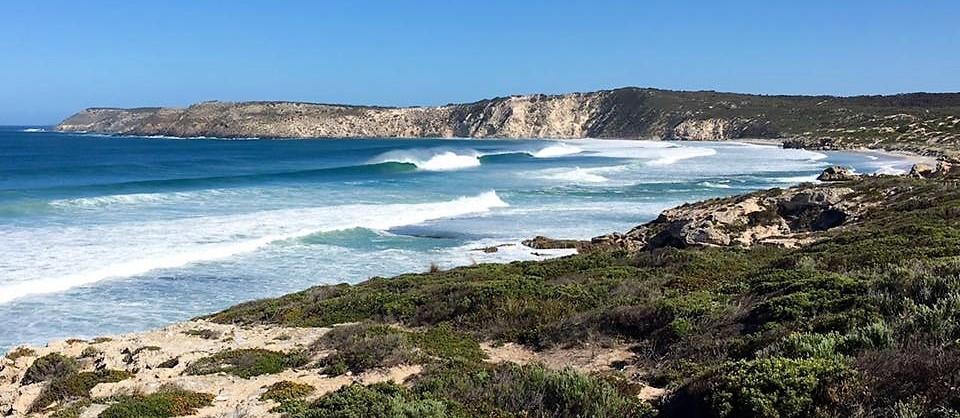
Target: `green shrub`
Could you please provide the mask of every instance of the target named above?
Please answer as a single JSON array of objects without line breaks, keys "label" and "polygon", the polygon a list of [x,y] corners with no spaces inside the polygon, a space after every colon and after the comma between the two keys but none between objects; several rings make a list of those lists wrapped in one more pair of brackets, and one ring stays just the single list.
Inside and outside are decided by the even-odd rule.
[{"label": "green shrub", "polygon": [[773,357],[755,360],[738,361],[720,369],[709,381],[706,398],[713,414],[722,417],[807,417],[816,415],[820,412],[840,407],[841,399],[834,398],[837,388],[854,378],[854,374],[843,361],[834,359],[790,359]]},{"label": "green shrub", "polygon": [[457,406],[448,402],[419,395],[402,386],[389,382],[365,386],[357,384],[344,387],[321,398],[297,414],[292,414],[291,418],[432,418],[467,417],[464,413],[458,410]]},{"label": "green shrub", "polygon": [[27,370],[21,380],[21,385],[27,385],[42,382],[54,378],[67,376],[75,373],[78,367],[75,360],[58,353],[50,353],[35,360]]},{"label": "green shrub", "polygon": [[315,391],[314,387],[310,385],[288,381],[281,381],[269,386],[265,392],[260,397],[261,401],[272,400],[278,403],[281,403],[292,400],[305,397]]},{"label": "green shrub", "polygon": [[285,353],[261,349],[239,349],[225,351],[198,360],[187,367],[185,373],[191,375],[202,375],[218,373],[222,372],[245,378],[266,374],[278,373],[286,369],[303,366],[307,363],[308,359],[305,354],[296,352],[292,353]]},{"label": "green shrub", "polygon": [[502,413],[533,416],[630,417],[652,415],[652,408],[635,396],[622,391],[608,380],[583,374],[570,369],[555,371],[540,365],[521,366],[506,364],[495,366],[449,363],[431,369],[414,380],[414,391],[431,398],[452,400],[465,406],[479,416]]},{"label": "green shrub", "polygon": [[162,418],[192,415],[200,408],[212,405],[213,395],[188,391],[173,387],[162,387],[158,392],[148,395],[139,395],[120,397],[98,416],[102,418]]},{"label": "green shrub", "polygon": [[25,357],[37,355],[35,351],[27,347],[19,347],[11,351],[4,356],[12,361],[15,361],[20,358]]},{"label": "green shrub", "polygon": [[410,335],[403,331],[384,325],[376,325],[365,323],[361,324],[336,327],[319,339],[317,344],[324,347],[332,348],[337,351],[323,359],[317,364],[323,367],[325,374],[338,375],[349,371],[356,374],[371,369],[381,367],[392,367],[398,365],[419,362],[422,356]]},{"label": "green shrub", "polygon": [[125,371],[108,369],[89,372],[71,373],[65,376],[58,376],[51,379],[31,405],[31,411],[38,411],[54,403],[89,398],[91,390],[98,384],[118,382],[133,377],[132,373]]},{"label": "green shrub", "polygon": [[478,342],[469,335],[461,332],[456,331],[448,324],[443,324],[438,326],[429,328],[423,332],[415,334],[414,338],[416,345],[422,349],[426,354],[443,359],[458,359],[467,361],[478,362],[487,357]]}]

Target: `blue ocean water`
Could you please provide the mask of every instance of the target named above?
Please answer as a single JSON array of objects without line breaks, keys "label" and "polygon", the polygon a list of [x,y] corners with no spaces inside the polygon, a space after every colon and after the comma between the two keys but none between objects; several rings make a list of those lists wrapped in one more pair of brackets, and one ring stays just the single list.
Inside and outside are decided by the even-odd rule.
[{"label": "blue ocean water", "polygon": [[[59,133],[21,127],[0,127],[0,350],[18,344],[137,331],[215,311],[246,300],[283,294],[319,284],[360,281],[372,276],[426,270],[432,262],[445,267],[481,262],[540,258],[517,242],[536,235],[564,238],[585,238],[631,227],[654,218],[661,210],[681,203],[812,180],[827,165],[842,164],[864,172],[905,170],[909,160],[881,154],[807,151],[729,142],[668,142],[588,140],[234,140],[119,137]],[[477,248],[510,243],[493,254]]]}]

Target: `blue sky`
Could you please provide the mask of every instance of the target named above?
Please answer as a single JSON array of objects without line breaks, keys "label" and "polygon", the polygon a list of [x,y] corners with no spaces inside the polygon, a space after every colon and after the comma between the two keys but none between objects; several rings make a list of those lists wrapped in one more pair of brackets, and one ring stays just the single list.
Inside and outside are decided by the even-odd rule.
[{"label": "blue sky", "polygon": [[960,0],[737,1],[256,1],[173,0],[160,2],[7,0],[0,3],[0,124],[50,124],[89,106],[181,106],[204,100],[282,100],[392,105],[433,105],[521,93],[552,93],[632,86],[693,90],[703,89],[774,94],[874,94],[913,91],[960,91]]}]

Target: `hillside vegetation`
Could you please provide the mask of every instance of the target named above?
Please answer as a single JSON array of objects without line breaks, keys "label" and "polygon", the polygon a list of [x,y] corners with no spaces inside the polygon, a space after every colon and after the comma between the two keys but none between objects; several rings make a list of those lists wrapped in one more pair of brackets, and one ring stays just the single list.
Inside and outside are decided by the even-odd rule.
[{"label": "hillside vegetation", "polygon": [[[283,397],[279,410],[291,417],[425,416],[442,417],[584,416],[845,417],[956,417],[960,412],[960,184],[952,179],[918,179],[903,177],[869,177],[841,184],[869,208],[855,221],[820,233],[815,243],[792,249],[770,246],[672,248],[638,251],[603,250],[546,261],[471,266],[444,271],[372,279],[357,285],[322,286],[274,299],[246,303],[205,318],[220,323],[320,327],[352,322],[323,336],[313,349],[332,352],[315,365],[334,375],[405,363],[423,364],[424,370],[405,382],[352,385],[310,400],[300,396]],[[520,344],[535,350],[628,344],[633,355],[610,372],[587,374],[570,369],[551,369],[538,364],[516,365],[487,363],[478,345],[487,342]],[[647,385],[668,389],[667,395],[646,403],[636,395]],[[904,105],[893,99],[849,99],[890,102],[889,106]]]}]

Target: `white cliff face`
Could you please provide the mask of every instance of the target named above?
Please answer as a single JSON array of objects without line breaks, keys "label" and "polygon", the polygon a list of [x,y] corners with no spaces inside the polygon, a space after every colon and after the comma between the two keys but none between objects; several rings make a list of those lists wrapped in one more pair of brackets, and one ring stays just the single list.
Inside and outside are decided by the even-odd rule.
[{"label": "white cliff face", "polygon": [[356,107],[299,103],[270,103],[266,102],[232,103],[211,102],[195,105],[185,109],[90,109],[73,116],[58,126],[61,131],[83,131],[149,135],[248,137],[447,137],[580,138],[586,135],[588,124],[598,108],[599,94],[573,94],[560,96],[519,96],[467,105],[403,108]]},{"label": "white cliff face", "polygon": [[725,119],[711,118],[712,119],[699,120],[691,119],[685,120],[676,126],[673,130],[673,135],[678,138],[693,140],[727,139],[731,137],[731,121]]}]

